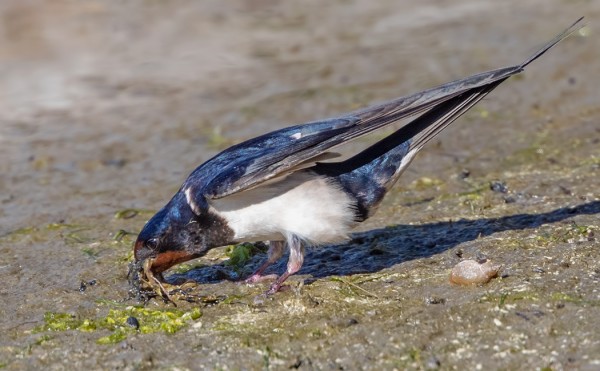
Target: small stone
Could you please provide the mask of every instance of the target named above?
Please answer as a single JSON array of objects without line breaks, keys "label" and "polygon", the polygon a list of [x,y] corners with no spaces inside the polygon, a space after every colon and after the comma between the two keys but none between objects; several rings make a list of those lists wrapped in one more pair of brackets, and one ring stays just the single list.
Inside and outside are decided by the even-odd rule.
[{"label": "small stone", "polygon": [[502,193],[507,193],[508,191],[508,189],[505,182],[497,180],[490,182],[490,188],[493,192]]},{"label": "small stone", "polygon": [[437,357],[433,356],[431,356],[427,361],[425,366],[427,370],[428,369],[437,369],[441,367],[441,363],[439,359]]},{"label": "small stone", "polygon": [[483,263],[480,263],[474,260],[466,260],[459,263],[453,267],[450,277],[450,282],[461,285],[481,284],[489,282],[492,278],[497,276],[500,266],[492,264],[491,259]]},{"label": "small stone", "polygon": [[347,320],[346,323],[348,326],[352,326],[357,324],[359,323],[357,319],[353,318],[351,318]]},{"label": "small stone", "polygon": [[139,322],[136,317],[130,316],[129,316],[126,321],[127,325],[131,327],[137,329],[135,330],[139,329],[140,325]]},{"label": "small stone", "polygon": [[441,297],[431,296],[432,297],[428,297],[425,299],[425,303],[429,305],[444,304],[446,303],[446,299]]},{"label": "small stone", "polygon": [[503,198],[505,203],[509,204],[511,203],[515,203],[517,201],[515,197],[511,196],[506,196]]}]

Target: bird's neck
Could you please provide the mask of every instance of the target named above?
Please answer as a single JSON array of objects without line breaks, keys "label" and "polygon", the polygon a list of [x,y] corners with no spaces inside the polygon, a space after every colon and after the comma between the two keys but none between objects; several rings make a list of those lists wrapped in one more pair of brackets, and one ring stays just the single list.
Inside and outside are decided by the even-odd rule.
[{"label": "bird's neck", "polygon": [[225,219],[221,216],[211,210],[198,217],[198,228],[200,228],[204,238],[204,244],[207,250],[218,247],[232,244],[234,237],[234,232]]}]

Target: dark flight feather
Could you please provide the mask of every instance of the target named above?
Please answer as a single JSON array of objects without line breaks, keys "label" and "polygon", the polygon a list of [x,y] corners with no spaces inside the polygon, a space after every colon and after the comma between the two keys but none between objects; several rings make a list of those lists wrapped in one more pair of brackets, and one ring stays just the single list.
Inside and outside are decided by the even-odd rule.
[{"label": "dark flight feather", "polygon": [[423,145],[448,125],[509,77],[522,72],[526,66],[539,57],[563,39],[582,27],[580,19],[520,64],[478,74],[417,93],[350,113],[334,118],[284,128],[249,140],[231,147],[217,155],[194,170],[182,186],[182,190],[188,194],[196,205],[207,206],[207,199],[216,199],[228,196],[257,186],[264,182],[293,171],[300,165],[307,165],[312,159],[316,162],[323,153],[337,146],[386,126],[404,118],[420,114],[427,118],[427,112],[445,112],[445,116],[430,120],[418,119],[407,125],[405,130],[400,129],[401,139],[408,140],[415,136],[410,148]]}]

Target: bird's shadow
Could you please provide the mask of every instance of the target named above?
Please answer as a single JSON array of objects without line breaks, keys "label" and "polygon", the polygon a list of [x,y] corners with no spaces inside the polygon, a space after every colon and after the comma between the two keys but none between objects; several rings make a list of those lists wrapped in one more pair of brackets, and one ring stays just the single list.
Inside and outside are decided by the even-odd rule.
[{"label": "bird's shadow", "polygon": [[[417,225],[399,225],[352,234],[352,240],[342,244],[307,249],[303,267],[297,274],[311,275],[315,278],[362,273],[371,273],[407,261],[431,256],[453,248],[457,245],[499,232],[510,230],[521,230],[539,227],[545,224],[553,223],[579,215],[600,213],[600,200],[571,207],[564,207],[542,214],[519,214],[495,218],[485,218],[474,220],[464,220],[440,222]],[[246,276],[259,266],[267,258],[265,253],[254,255],[244,267],[243,272],[236,272],[231,266],[220,264],[192,269],[184,273],[172,274],[166,279],[171,282],[190,280],[200,283],[213,283],[225,280],[237,280]],[[286,268],[287,256],[285,256],[268,269],[267,273],[282,273]]]}]

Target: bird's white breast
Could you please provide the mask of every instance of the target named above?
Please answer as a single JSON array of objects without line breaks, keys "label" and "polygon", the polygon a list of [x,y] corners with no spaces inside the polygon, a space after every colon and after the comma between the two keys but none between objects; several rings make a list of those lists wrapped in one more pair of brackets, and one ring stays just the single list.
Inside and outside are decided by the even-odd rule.
[{"label": "bird's white breast", "polygon": [[327,178],[308,171],[300,171],[287,176],[281,180],[216,200],[210,200],[213,211],[224,217],[228,224],[235,234],[235,241],[285,240],[288,235],[293,234],[312,244],[330,243],[346,239],[347,235],[354,224],[354,200],[337,185]]}]

